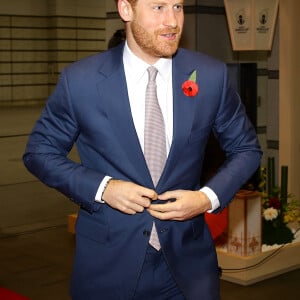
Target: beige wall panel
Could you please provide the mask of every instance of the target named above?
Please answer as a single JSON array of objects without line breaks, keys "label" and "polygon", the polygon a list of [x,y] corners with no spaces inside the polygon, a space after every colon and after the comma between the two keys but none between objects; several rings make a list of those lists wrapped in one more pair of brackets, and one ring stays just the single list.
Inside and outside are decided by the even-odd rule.
[{"label": "beige wall panel", "polygon": [[[0,35],[1,39],[7,39],[11,37],[11,29],[9,28],[0,28]],[[1,24],[0,26],[2,26]]]},{"label": "beige wall panel", "polygon": [[83,1],[77,0],[78,5],[77,7],[77,11],[78,15],[82,16],[97,17],[105,17],[106,13],[105,5],[105,1],[103,0],[102,1],[96,0]]},{"label": "beige wall panel", "polygon": [[51,18],[51,25],[55,27],[65,27],[76,28],[77,26],[77,19],[74,17],[58,17],[56,16]]},{"label": "beige wall panel", "polygon": [[9,16],[0,16],[0,26],[10,26],[11,22],[11,17]]},{"label": "beige wall panel", "polygon": [[62,15],[90,16],[94,17],[105,16],[105,3],[104,1],[94,0],[84,0],[86,1],[78,0],[56,0],[56,1],[52,3],[50,1],[50,7],[51,11],[53,14]]},{"label": "beige wall panel", "polygon": [[79,41],[77,42],[79,51],[80,50],[90,50],[99,51],[105,49],[106,49],[106,42],[104,41],[92,41],[86,40],[88,41]]},{"label": "beige wall panel", "polygon": [[23,15],[47,15],[48,1],[43,0],[9,0],[7,1],[1,1],[0,4],[0,10],[2,14]]},{"label": "beige wall panel", "polygon": [[10,73],[12,68],[12,67],[11,63],[1,62],[0,66],[1,70],[0,68],[1,72],[0,73],[4,74],[5,73]]},{"label": "beige wall panel", "polygon": [[57,51],[59,52],[55,53],[56,57],[55,58],[56,61],[75,61],[77,58],[77,53],[75,51],[71,52],[65,51]]},{"label": "beige wall panel", "polygon": [[12,63],[12,67],[13,73],[40,73],[47,72],[48,70],[48,64],[47,62],[45,63]]},{"label": "beige wall panel", "polygon": [[10,73],[8,76],[7,74],[3,75],[0,73],[0,86],[2,89],[2,86],[6,85],[10,85],[11,83],[11,77]]},{"label": "beige wall panel", "polygon": [[13,94],[14,100],[32,100],[34,99],[41,100],[45,99],[48,95],[48,86],[20,86],[18,87],[14,87],[13,90]]},{"label": "beige wall panel", "polygon": [[0,96],[0,105],[2,100],[2,102],[7,101],[11,101],[12,97],[12,88],[10,87],[0,87],[1,91]]},{"label": "beige wall panel", "polygon": [[77,27],[80,28],[90,28],[105,29],[105,19],[95,18],[78,18],[77,21]]},{"label": "beige wall panel", "polygon": [[14,85],[22,85],[41,84],[47,84],[48,82],[48,75],[47,73],[45,74],[24,74],[12,75],[12,80]]},{"label": "beige wall panel", "polygon": [[11,44],[9,40],[1,40],[0,38],[0,49],[2,50],[11,49]]},{"label": "beige wall panel", "polygon": [[14,51],[10,53],[12,61],[17,62],[29,62],[42,61],[47,62],[49,58],[49,54],[48,51]]},{"label": "beige wall panel", "polygon": [[101,39],[105,40],[105,30],[98,29],[96,30],[84,30],[78,29],[77,32],[77,38],[80,39]]},{"label": "beige wall panel", "polygon": [[44,39],[48,37],[48,31],[47,29],[31,28],[12,28],[9,36],[15,39],[19,38],[34,39]]},{"label": "beige wall panel", "polygon": [[12,40],[11,42],[11,46],[13,50],[47,50],[48,48],[48,41],[46,40]]},{"label": "beige wall panel", "polygon": [[69,28],[65,29],[65,28],[60,29],[61,28],[53,30],[52,34],[53,38],[58,39],[77,39],[77,32],[76,28]]},{"label": "beige wall panel", "polygon": [[55,41],[55,44],[52,44],[53,48],[51,49],[55,49],[59,51],[64,50],[74,50],[74,52],[77,48],[77,41],[73,40],[59,40]]},{"label": "beige wall panel", "polygon": [[89,56],[94,55],[97,53],[102,52],[102,50],[100,51],[92,51],[94,52],[89,51],[81,52],[77,52],[77,58],[78,60]]},{"label": "beige wall panel", "polygon": [[34,16],[34,14],[32,11],[31,16],[17,16],[13,15],[11,18],[11,22],[14,26],[23,27],[42,27],[47,28],[48,24],[48,17],[46,16],[40,17]]},{"label": "beige wall panel", "polygon": [[0,62],[1,64],[0,73],[4,72],[2,65],[3,62],[7,62],[11,60],[11,55],[12,55],[10,51],[0,51]]}]

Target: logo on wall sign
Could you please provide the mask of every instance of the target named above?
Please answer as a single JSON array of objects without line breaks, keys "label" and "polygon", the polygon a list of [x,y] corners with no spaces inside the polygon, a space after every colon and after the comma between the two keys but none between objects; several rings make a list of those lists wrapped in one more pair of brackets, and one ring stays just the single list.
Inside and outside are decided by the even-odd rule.
[{"label": "logo on wall sign", "polygon": [[259,21],[261,25],[265,25],[267,23],[268,19],[268,17],[266,13],[265,12],[261,12],[259,17]]},{"label": "logo on wall sign", "polygon": [[243,25],[245,23],[245,19],[243,15],[242,14],[238,14],[237,19],[237,21],[239,25]]},{"label": "logo on wall sign", "polygon": [[258,33],[266,34],[269,30],[268,22],[269,20],[269,14],[268,9],[263,9],[265,10],[260,11],[259,15],[259,19],[258,22],[259,26],[256,29]]},{"label": "logo on wall sign", "polygon": [[244,9],[241,9],[236,13],[235,17],[237,24],[235,31],[238,33],[247,33],[249,29],[248,24],[248,22],[245,11]]}]

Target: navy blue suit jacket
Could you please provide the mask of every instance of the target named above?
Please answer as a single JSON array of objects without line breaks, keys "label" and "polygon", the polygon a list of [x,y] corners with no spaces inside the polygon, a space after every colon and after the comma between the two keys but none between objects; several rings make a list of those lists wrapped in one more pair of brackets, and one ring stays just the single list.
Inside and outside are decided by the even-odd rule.
[{"label": "navy blue suit jacket", "polygon": [[[147,234],[151,229],[153,218],[147,211],[133,215],[127,215],[94,200],[99,184],[106,174],[114,178],[130,181],[149,188],[154,188],[138,139],[131,114],[122,59],[123,44],[106,52],[84,59],[69,66],[63,70],[56,88],[49,98],[45,107],[30,136],[24,157],[25,166],[46,184],[55,188],[80,205],[79,217],[76,226],[77,241],[71,290],[74,299],[99,299],[100,294],[105,299],[131,299],[143,262],[149,238]],[[174,106],[173,140],[165,168],[156,189],[157,193],[178,189],[196,190],[200,188],[199,183],[205,148],[210,132],[214,132],[226,154],[226,161],[215,176],[205,183],[218,195],[222,209],[226,206],[244,182],[249,178],[259,165],[261,154],[255,131],[245,114],[244,108],[238,95],[229,85],[226,65],[205,55],[187,50],[179,49],[172,61]],[[213,242],[203,216],[199,216],[185,222],[156,220],[157,227],[164,255],[177,282],[187,299],[199,299],[199,295],[203,295],[203,300],[218,299],[218,275],[216,255]],[[184,96],[182,85],[189,77],[196,69],[199,92],[195,97]],[[82,162],[76,163],[66,157],[75,142]]]}]

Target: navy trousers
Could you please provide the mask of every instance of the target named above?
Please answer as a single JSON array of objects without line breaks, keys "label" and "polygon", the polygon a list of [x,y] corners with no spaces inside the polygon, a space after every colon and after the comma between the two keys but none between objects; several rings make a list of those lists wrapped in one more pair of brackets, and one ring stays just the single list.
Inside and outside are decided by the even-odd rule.
[{"label": "navy trousers", "polygon": [[146,255],[142,270],[136,289],[135,294],[133,298],[135,300],[168,300],[166,299],[175,300],[185,300],[184,296],[180,290],[173,277],[162,253],[162,251],[158,251],[153,248],[149,245]]}]

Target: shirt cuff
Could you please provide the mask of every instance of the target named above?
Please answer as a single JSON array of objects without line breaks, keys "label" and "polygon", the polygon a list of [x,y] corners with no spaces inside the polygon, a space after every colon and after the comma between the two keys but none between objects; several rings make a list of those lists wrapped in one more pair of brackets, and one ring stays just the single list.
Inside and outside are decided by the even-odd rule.
[{"label": "shirt cuff", "polygon": [[105,203],[105,202],[102,198],[104,191],[110,179],[111,181],[112,177],[108,176],[105,176],[101,182],[98,189],[95,197],[95,201],[101,203]]},{"label": "shirt cuff", "polygon": [[202,188],[201,187],[200,191],[206,194],[209,199],[211,203],[212,208],[206,212],[210,213],[213,212],[215,210],[220,207],[220,203],[218,198],[214,191],[208,187],[206,186]]}]

